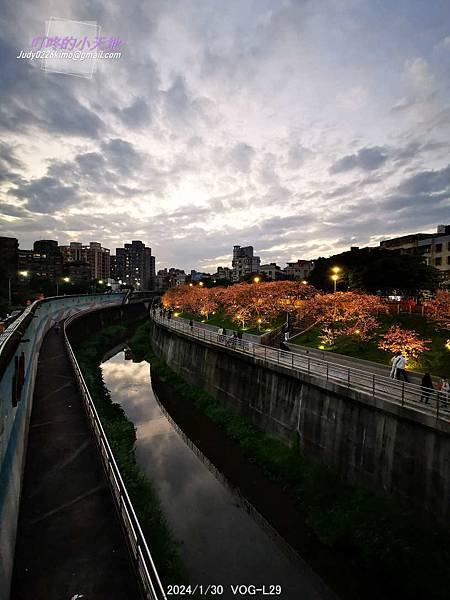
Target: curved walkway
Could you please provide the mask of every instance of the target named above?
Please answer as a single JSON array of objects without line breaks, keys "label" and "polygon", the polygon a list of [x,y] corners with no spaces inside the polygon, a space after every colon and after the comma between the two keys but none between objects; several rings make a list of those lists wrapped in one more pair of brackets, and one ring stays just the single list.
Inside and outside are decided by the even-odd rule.
[{"label": "curved walkway", "polygon": [[27,454],[20,510],[11,596],[12,600],[130,600],[140,598],[135,576],[113,502],[101,465],[94,439],[87,422],[72,368],[66,353],[63,334],[52,329],[46,336],[40,352],[30,425]]}]

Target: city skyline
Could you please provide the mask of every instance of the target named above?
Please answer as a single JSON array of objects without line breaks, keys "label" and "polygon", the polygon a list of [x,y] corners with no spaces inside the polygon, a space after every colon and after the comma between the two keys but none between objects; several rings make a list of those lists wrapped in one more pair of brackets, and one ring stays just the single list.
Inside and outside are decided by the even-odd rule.
[{"label": "city skyline", "polygon": [[11,3],[2,0],[2,26],[0,36],[2,103],[0,110],[0,206],[2,236],[18,237],[22,249],[30,247],[35,239],[58,239],[61,245],[77,240],[98,240],[107,248],[117,248],[126,240],[142,240],[152,248],[159,265],[209,271],[231,261],[231,247],[236,243],[254,245],[263,264],[332,255],[353,246],[379,245],[380,240],[414,232],[433,232],[437,223],[447,223],[450,212],[449,117],[450,6],[442,1],[427,5],[417,0],[405,3],[328,0],[317,2],[232,1],[222,6],[205,1],[97,2],[94,7],[69,1],[58,3],[58,17],[97,22],[106,34],[117,36],[124,41],[123,56],[115,61],[101,61],[92,80],[41,71],[38,62],[15,59],[19,51],[44,31],[45,21],[52,15],[51,2]]}]

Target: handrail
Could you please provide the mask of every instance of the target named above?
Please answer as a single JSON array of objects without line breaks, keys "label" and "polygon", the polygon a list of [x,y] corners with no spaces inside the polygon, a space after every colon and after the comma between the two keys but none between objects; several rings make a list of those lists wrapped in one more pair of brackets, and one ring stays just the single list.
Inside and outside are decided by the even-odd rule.
[{"label": "handrail", "polygon": [[128,542],[130,551],[141,585],[145,600],[166,600],[166,596],[160,579],[136,514],[121,475],[88,388],[68,338],[67,326],[80,315],[73,315],[64,321],[64,337],[66,349],[75,374],[76,380],[82,397],[86,412],[93,430],[100,452],[104,469],[111,489],[121,523]]},{"label": "handrail", "polygon": [[279,364],[289,369],[303,371],[309,375],[322,377],[327,381],[332,381],[344,386],[394,404],[411,408],[418,412],[433,416],[438,420],[445,422],[450,422],[450,398],[447,394],[434,390],[423,388],[419,385],[407,382],[401,382],[385,376],[366,372],[352,367],[348,367],[341,364],[266,346],[253,342],[237,339],[231,336],[224,336],[201,327],[187,325],[179,321],[176,317],[169,319],[161,316],[155,311],[150,311],[151,317],[155,320],[172,329],[179,330],[188,335],[232,350],[241,353],[250,354],[267,362]]}]

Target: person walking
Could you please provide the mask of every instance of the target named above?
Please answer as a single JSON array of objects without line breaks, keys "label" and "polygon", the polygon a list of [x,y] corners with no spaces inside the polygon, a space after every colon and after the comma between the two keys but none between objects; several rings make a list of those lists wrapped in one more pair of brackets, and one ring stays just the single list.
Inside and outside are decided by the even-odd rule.
[{"label": "person walking", "polygon": [[193,325],[194,327],[193,321],[191,318],[189,321],[189,326],[192,333],[193,331]]},{"label": "person walking", "polygon": [[439,398],[442,405],[445,410],[448,410],[450,387],[450,385],[448,379],[446,376],[442,376],[438,389],[439,389]]},{"label": "person walking", "polygon": [[392,361],[392,366],[390,376],[391,378],[404,381],[409,383],[409,379],[406,372],[406,368],[407,358],[403,356],[402,352],[398,352],[395,356]]},{"label": "person walking", "polygon": [[422,393],[420,401],[429,404],[429,402],[431,394],[431,390],[434,390],[434,387],[431,376],[429,373],[425,373],[422,379],[421,386],[422,389]]}]

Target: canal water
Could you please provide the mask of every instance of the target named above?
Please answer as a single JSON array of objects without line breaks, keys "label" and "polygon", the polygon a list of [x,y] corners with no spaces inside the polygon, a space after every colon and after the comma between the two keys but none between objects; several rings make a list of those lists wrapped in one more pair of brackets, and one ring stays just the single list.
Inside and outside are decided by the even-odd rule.
[{"label": "canal water", "polygon": [[[103,377],[113,401],[119,403],[136,428],[136,455],[138,463],[151,479],[172,532],[180,544],[180,551],[192,584],[224,586],[222,598],[280,598],[284,600],[330,600],[335,597],[301,559],[297,557],[249,506],[245,500],[234,492],[224,479],[189,441],[175,424],[160,403],[152,387],[150,367],[147,362],[133,363],[127,352],[121,350],[102,364]],[[266,595],[272,590],[273,596],[263,595],[262,591],[255,594],[235,595],[231,586],[265,586]],[[281,595],[278,588],[269,586],[281,586]]]}]

